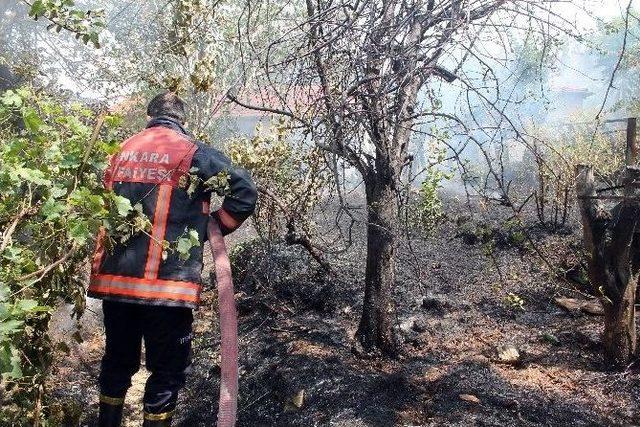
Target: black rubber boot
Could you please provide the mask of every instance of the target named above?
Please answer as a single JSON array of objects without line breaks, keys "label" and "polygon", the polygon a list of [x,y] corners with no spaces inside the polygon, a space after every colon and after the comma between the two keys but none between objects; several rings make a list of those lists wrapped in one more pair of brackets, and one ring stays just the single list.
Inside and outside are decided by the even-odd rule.
[{"label": "black rubber boot", "polygon": [[167,427],[171,426],[174,411],[169,411],[171,412],[167,412],[159,414],[144,413],[143,427]]},{"label": "black rubber boot", "polygon": [[99,415],[98,426],[101,427],[119,427],[121,426],[123,411],[124,398],[114,398],[102,395],[100,397]]}]

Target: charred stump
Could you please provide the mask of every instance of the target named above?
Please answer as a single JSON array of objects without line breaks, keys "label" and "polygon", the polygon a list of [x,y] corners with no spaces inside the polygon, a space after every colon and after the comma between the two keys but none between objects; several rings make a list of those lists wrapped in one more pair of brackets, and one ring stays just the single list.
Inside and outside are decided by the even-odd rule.
[{"label": "charred stump", "polygon": [[627,167],[623,178],[624,194],[619,203],[611,210],[606,209],[598,199],[595,187],[594,171],[592,166],[578,165],[576,169],[576,188],[583,227],[585,245],[590,254],[588,273],[592,285],[601,296],[605,314],[605,321],[603,339],[605,360],[613,367],[622,368],[627,366],[636,353],[637,341],[635,323],[635,297],[640,265],[640,235],[636,234],[636,228],[640,211],[640,201],[636,195],[636,184],[640,179],[640,169],[636,167]]}]

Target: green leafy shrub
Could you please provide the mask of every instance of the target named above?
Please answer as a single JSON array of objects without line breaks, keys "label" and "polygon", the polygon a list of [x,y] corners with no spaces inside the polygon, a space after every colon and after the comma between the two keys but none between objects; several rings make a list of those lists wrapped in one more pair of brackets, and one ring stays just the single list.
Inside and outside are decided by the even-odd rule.
[{"label": "green leafy shrub", "polygon": [[36,20],[43,16],[52,23],[47,28],[59,32],[64,29],[75,34],[76,39],[81,39],[83,43],[87,44],[91,43],[95,48],[100,48],[99,34],[106,26],[104,10],[100,9],[84,11],[76,8],[74,0],[36,0],[29,3],[29,16]]},{"label": "green leafy shrub", "polygon": [[[424,169],[419,176],[424,176],[417,193],[416,198],[413,187],[409,188],[410,199],[411,201],[406,208],[406,219],[409,225],[417,229],[426,235],[431,235],[435,229],[445,218],[442,201],[439,192],[442,187],[444,182],[452,178],[453,174],[443,166],[446,156],[446,152],[437,142],[433,142],[428,145],[420,149],[426,154],[425,164],[418,167]],[[449,135],[447,131],[442,131],[434,130],[442,140],[448,139]]]},{"label": "green leafy shrub", "polygon": [[255,213],[253,217],[258,232],[264,237],[271,239],[282,236],[287,228],[291,231],[291,226],[308,236],[314,233],[310,214],[320,201],[323,189],[330,183],[331,177],[321,152],[319,149],[292,135],[286,122],[281,121],[265,127],[259,126],[255,136],[251,139],[241,138],[230,141],[226,148],[231,159],[234,163],[251,171],[260,193]]},{"label": "green leafy shrub", "polygon": [[94,237],[102,226],[109,233],[106,242],[123,241],[135,233],[148,228],[150,222],[124,198],[104,189],[100,181],[108,156],[118,150],[121,137],[118,133],[119,118],[97,114],[78,104],[63,104],[28,87],[0,94],[0,368],[1,380],[0,425],[32,425],[41,423],[48,410],[45,388],[45,379],[51,367],[55,344],[48,335],[48,326],[52,311],[60,300],[75,304],[75,315],[80,316],[84,308],[87,261],[92,251]]},{"label": "green leafy shrub", "polygon": [[[63,103],[29,88],[21,88],[0,94],[0,372],[1,378],[0,425],[36,425],[59,410],[46,399],[45,380],[51,368],[56,348],[66,347],[65,343],[53,343],[48,335],[51,313],[60,301],[74,304],[73,314],[79,318],[85,308],[85,285],[96,236],[100,236],[107,250],[126,242],[135,234],[151,232],[152,225],[140,203],[132,206],[130,200],[102,187],[101,178],[109,157],[118,151],[124,135],[120,133],[121,118],[97,113],[76,103]],[[162,241],[164,258],[170,250],[184,260],[189,258],[192,248],[201,244],[197,232],[187,228],[174,242]]]},{"label": "green leafy shrub", "polygon": [[450,179],[451,175],[435,168],[431,168],[428,172],[420,187],[418,198],[417,207],[414,211],[414,221],[422,231],[427,234],[431,234],[439,223],[444,219],[445,215],[443,209],[443,205],[438,192],[442,185],[443,181]]}]

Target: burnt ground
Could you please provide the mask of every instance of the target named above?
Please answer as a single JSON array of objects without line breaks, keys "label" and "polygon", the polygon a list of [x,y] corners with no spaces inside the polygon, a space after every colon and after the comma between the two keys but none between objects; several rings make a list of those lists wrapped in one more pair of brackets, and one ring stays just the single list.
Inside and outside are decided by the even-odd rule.
[{"label": "burnt ground", "polygon": [[[337,277],[325,276],[303,250],[279,244],[267,246],[255,240],[244,240],[233,248],[240,331],[240,389],[238,426],[301,426],[486,425],[497,426],[572,425],[640,425],[640,373],[635,366],[624,372],[608,372],[601,356],[602,317],[564,310],[554,303],[554,297],[567,296],[586,300],[585,289],[577,282],[558,278],[558,271],[575,266],[579,258],[580,232],[578,226],[553,235],[533,226],[527,229],[537,250],[545,256],[544,262],[520,232],[494,233],[487,224],[495,216],[476,212],[473,221],[452,211],[449,218],[430,238],[414,236],[412,248],[403,243],[399,249],[396,322],[405,353],[397,360],[357,357],[350,351],[361,307],[365,248],[362,240],[355,242],[347,252],[332,258]],[[67,425],[91,425],[95,422],[97,393],[95,383],[102,343],[98,305],[93,303],[81,322],[84,342],[71,345],[68,355],[60,357],[52,384],[58,402],[69,414]],[[177,426],[207,426],[215,423],[219,369],[215,292],[209,287],[195,324],[194,365],[187,389],[181,396]],[[145,374],[140,371],[128,396],[128,426],[140,424],[139,406]],[[514,363],[500,362],[497,352],[505,346],[516,347],[521,357]],[[64,321],[58,321],[58,331],[64,333]],[[362,228],[353,234],[363,236]]]}]

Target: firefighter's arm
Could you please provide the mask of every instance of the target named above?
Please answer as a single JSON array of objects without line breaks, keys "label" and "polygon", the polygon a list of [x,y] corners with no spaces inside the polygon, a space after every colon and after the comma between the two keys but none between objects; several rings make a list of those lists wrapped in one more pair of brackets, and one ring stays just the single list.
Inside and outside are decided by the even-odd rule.
[{"label": "firefighter's arm", "polygon": [[[221,173],[226,173],[229,177],[229,188],[225,195],[221,208],[211,214],[218,220],[218,222],[224,235],[231,233],[241,225],[254,211],[257,198],[257,191],[249,173],[243,169],[234,167],[229,159],[220,151],[208,146],[201,145],[194,155],[193,163],[198,169],[197,174],[204,181]],[[204,196],[210,197],[210,193]]]}]

